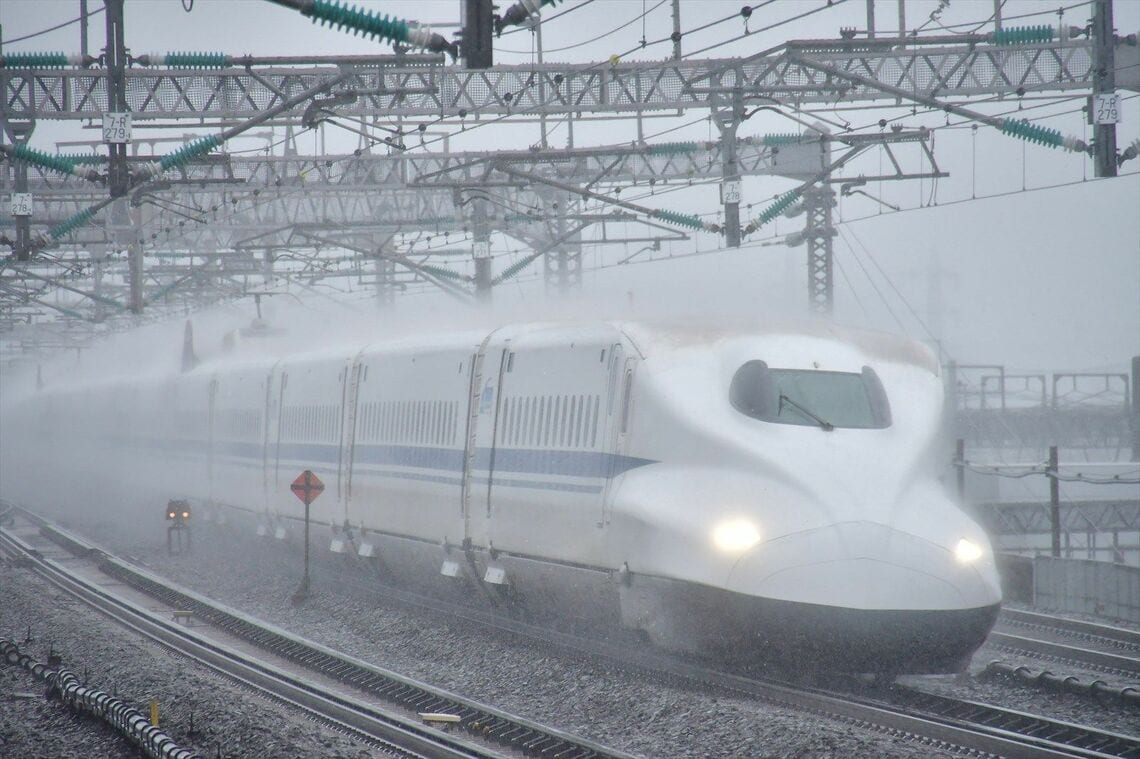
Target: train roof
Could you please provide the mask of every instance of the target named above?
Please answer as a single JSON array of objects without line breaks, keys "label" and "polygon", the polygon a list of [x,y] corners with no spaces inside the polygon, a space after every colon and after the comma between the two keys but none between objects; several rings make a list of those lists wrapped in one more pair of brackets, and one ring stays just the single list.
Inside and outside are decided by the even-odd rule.
[{"label": "train roof", "polygon": [[938,360],[932,351],[921,343],[912,339],[886,333],[852,328],[819,320],[815,321],[751,323],[746,322],[706,324],[702,323],[631,322],[623,323],[620,327],[638,347],[639,351],[647,358],[661,352],[703,347],[730,340],[753,338],[765,338],[808,337],[852,346],[870,358],[916,366],[937,375],[941,372]]}]

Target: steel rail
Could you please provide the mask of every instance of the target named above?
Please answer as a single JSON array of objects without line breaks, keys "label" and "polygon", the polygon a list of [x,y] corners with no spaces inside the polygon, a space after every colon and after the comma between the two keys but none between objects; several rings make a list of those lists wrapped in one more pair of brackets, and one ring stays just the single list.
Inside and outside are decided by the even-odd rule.
[{"label": "steel rail", "polygon": [[[869,693],[807,687],[783,681],[739,675],[676,657],[645,651],[643,647],[621,645],[573,635],[385,587],[369,586],[367,590],[435,613],[453,615],[518,636],[616,662],[622,666],[742,694],[774,704],[908,737],[914,740],[1009,757],[1140,757],[1140,738],[1125,736],[1009,709],[898,687]],[[75,541],[69,550],[82,550],[86,543],[61,532],[61,541]],[[118,579],[128,582],[129,574],[117,575]],[[131,573],[139,573],[132,567],[125,567]]]},{"label": "steel rail", "polygon": [[853,693],[848,689],[836,690],[813,689],[785,682],[737,675],[688,661],[653,653],[635,645],[626,646],[590,639],[391,588],[369,584],[367,591],[380,594],[388,601],[438,614],[455,616],[523,638],[610,660],[624,666],[714,687],[865,726],[873,726],[921,740],[939,742],[969,750],[1014,757],[1080,756],[1085,757],[1140,757],[1140,738],[1125,736],[997,706],[930,694],[904,687],[892,688],[892,699],[876,698],[877,694]]},{"label": "steel rail", "polygon": [[150,612],[128,601],[119,598],[78,577],[46,557],[34,547],[0,528],[0,546],[5,552],[30,560],[32,568],[47,581],[129,629],[291,707],[298,709],[344,732],[358,736],[404,756],[461,758],[502,756],[496,752],[403,718],[382,712],[363,703],[326,691],[280,669],[246,656],[221,644],[209,641],[178,625],[160,620]]},{"label": "steel rail", "polygon": [[[45,537],[75,555],[92,557],[102,572],[177,609],[193,612],[195,617],[283,658],[392,703],[421,713],[428,712],[459,716],[459,721],[454,725],[483,740],[496,743],[527,756],[555,756],[565,759],[632,759],[629,755],[410,679],[312,642],[212,601],[191,591],[176,587],[164,579],[114,558],[80,538],[23,509],[18,511],[38,526]],[[481,747],[443,733],[437,733],[462,746],[467,753],[441,754],[448,756],[498,756]],[[164,627],[180,635],[189,635],[186,629],[164,623]]]},{"label": "steel rail", "polygon": [[1140,679],[1140,659],[1134,656],[1127,656],[1056,642],[996,631],[991,631],[986,643],[995,648],[1009,652],[1043,656],[1048,658],[1080,665],[1130,678]]},{"label": "steel rail", "polygon": [[1140,630],[1136,630],[1080,620],[1068,619],[1040,613],[1006,608],[1001,611],[999,621],[1016,625],[1040,627],[1070,633],[1078,637],[1112,641],[1121,647],[1140,652]]}]

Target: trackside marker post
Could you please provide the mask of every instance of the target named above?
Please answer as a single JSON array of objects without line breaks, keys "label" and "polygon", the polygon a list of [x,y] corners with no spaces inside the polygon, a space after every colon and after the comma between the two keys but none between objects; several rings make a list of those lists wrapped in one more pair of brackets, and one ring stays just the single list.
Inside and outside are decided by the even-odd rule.
[{"label": "trackside marker post", "polygon": [[305,470],[290,484],[290,489],[305,505],[304,569],[304,575],[300,586],[293,596],[293,604],[297,604],[308,598],[310,586],[309,558],[310,526],[309,520],[311,504],[326,488],[317,475],[310,470]]}]

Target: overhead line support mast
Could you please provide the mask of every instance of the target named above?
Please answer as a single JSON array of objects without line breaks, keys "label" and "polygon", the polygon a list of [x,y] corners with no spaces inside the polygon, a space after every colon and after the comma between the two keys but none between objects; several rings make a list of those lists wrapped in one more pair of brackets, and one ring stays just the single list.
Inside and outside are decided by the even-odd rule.
[{"label": "overhead line support mast", "polygon": [[1094,43],[1095,57],[1092,75],[1092,89],[1093,95],[1089,110],[1090,120],[1094,125],[1094,139],[1093,144],[1095,177],[1117,177],[1117,155],[1116,122],[1107,119],[1097,99],[1115,95],[1115,60],[1112,0],[1095,0],[1092,33]]}]

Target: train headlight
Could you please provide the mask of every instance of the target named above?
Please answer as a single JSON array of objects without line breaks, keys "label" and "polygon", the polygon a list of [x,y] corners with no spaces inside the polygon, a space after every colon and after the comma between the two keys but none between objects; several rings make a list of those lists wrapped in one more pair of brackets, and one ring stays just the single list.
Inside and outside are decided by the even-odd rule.
[{"label": "train headlight", "polygon": [[753,522],[744,518],[731,518],[722,521],[715,525],[711,534],[712,541],[718,549],[727,553],[739,553],[749,549],[761,541],[761,535],[759,529]]},{"label": "train headlight", "polygon": [[984,555],[984,549],[978,544],[963,537],[956,545],[954,551],[955,556],[958,561],[963,564],[969,564],[975,562]]}]

